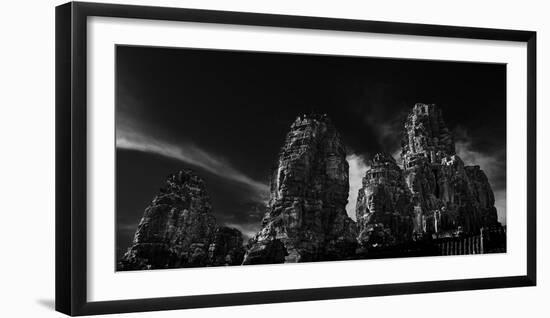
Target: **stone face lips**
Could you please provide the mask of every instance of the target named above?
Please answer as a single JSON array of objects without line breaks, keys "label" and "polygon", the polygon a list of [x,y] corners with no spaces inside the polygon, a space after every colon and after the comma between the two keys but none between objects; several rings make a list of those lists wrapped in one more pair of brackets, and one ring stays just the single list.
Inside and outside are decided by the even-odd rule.
[{"label": "stone face lips", "polygon": [[405,182],[402,171],[393,158],[387,154],[375,154],[370,167],[362,181],[362,187],[359,191],[356,208],[356,216],[358,231],[358,241],[363,246],[387,246],[407,241],[412,238],[413,226],[413,206],[411,200],[411,193]]},{"label": "stone face lips", "polygon": [[481,228],[499,225],[494,204],[494,195],[484,172],[477,166],[465,166],[460,157],[455,154],[455,147],[453,138],[445,124],[440,110],[434,105],[416,104],[407,118],[402,145],[402,155],[405,180],[412,196],[412,203],[414,207],[414,231],[416,235],[452,236],[458,233],[465,233],[478,234]]},{"label": "stone face lips", "polygon": [[262,221],[262,228],[249,243],[249,248],[243,264],[262,262],[272,263],[317,261],[335,259],[344,259],[354,252],[356,244],[356,231],[354,222],[348,217],[345,208],[349,191],[348,168],[345,149],[342,140],[330,120],[324,115],[305,115],[297,118],[292,125],[281,150],[278,163],[272,174],[269,207]]},{"label": "stone face lips", "polygon": [[211,210],[210,200],[205,189],[204,181],[189,170],[183,170],[168,177],[165,186],[146,209],[135,234],[133,243],[117,266],[119,270],[153,269],[221,265],[235,265],[241,263],[244,252],[242,245],[242,235],[238,230],[222,227],[218,227],[214,216],[210,214]]}]

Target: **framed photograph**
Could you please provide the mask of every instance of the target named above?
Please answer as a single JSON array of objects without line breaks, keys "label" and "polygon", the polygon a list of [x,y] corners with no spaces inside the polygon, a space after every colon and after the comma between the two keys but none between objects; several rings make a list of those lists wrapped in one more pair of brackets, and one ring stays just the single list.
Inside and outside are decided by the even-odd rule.
[{"label": "framed photograph", "polygon": [[71,2],[56,8],[56,309],[69,316],[404,294],[526,286],[536,285],[536,158],[536,32],[526,31],[171,8]]}]

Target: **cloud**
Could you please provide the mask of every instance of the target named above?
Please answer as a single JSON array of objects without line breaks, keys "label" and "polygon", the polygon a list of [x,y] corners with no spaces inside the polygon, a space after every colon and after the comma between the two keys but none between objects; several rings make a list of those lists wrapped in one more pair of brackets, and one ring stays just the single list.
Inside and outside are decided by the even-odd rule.
[{"label": "cloud", "polygon": [[215,155],[209,153],[190,143],[180,143],[176,144],[144,134],[134,129],[130,129],[124,126],[117,127],[116,146],[117,148],[133,150],[151,153],[178,160],[183,162],[203,169],[218,176],[240,183],[249,187],[257,196],[257,200],[262,201],[266,200],[269,194],[269,187],[265,184],[252,179],[223,160],[218,159]]},{"label": "cloud", "polygon": [[244,236],[243,240],[245,244],[246,244],[249,239],[253,237],[258,233],[261,228],[261,224],[259,222],[255,223],[226,223],[225,226],[238,229],[243,235]]},{"label": "cloud", "polygon": [[493,181],[492,186],[500,185],[500,179],[505,171],[506,167],[505,162],[502,157],[501,154],[497,153],[489,155],[472,149],[471,142],[457,141],[455,145],[456,152],[466,165],[478,165],[484,170],[488,177],[490,181]]},{"label": "cloud", "polygon": [[380,118],[376,116],[372,115],[365,115],[365,123],[373,129],[373,133],[376,140],[381,149],[389,153],[393,153],[397,149],[399,148],[399,143],[402,134],[402,130],[401,115],[398,115],[392,118],[388,119]]},{"label": "cloud", "polygon": [[349,164],[349,180],[350,186],[349,191],[348,202],[346,206],[346,210],[349,217],[356,221],[355,209],[356,207],[357,198],[359,190],[362,186],[362,180],[366,172],[369,168],[371,167],[367,165],[362,157],[355,154],[352,154],[345,157]]},{"label": "cloud", "polygon": [[395,160],[398,166],[402,169],[403,169],[403,167],[401,155],[401,148],[397,148],[391,155]]},{"label": "cloud", "polygon": [[[357,145],[354,147],[356,154],[366,155],[368,158],[378,152],[385,152],[393,155],[396,159],[400,159],[401,143],[404,127],[404,123],[409,111],[401,110],[389,110],[386,106],[374,103],[371,103],[370,106],[360,110],[360,117],[362,115],[365,132],[362,139],[368,138],[368,144],[363,140],[362,144]],[[359,149],[364,149],[366,150],[356,151]]]}]

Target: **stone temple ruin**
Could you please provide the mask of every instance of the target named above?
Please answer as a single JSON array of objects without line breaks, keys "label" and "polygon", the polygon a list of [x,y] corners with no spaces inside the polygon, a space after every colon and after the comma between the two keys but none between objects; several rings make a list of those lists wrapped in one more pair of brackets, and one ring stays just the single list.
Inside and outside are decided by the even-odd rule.
[{"label": "stone temple ruin", "polygon": [[498,226],[494,195],[486,175],[478,166],[466,166],[456,153],[453,138],[445,124],[440,110],[434,105],[416,104],[406,121],[404,137],[402,143],[402,158],[406,183],[411,191],[415,214],[414,219],[414,233],[418,235],[432,234],[438,237],[448,237],[459,233],[478,234],[482,228]]},{"label": "stone temple ruin", "polygon": [[146,210],[137,230],[133,243],[117,266],[119,270],[184,267],[261,264],[397,257],[472,254],[506,252],[506,229],[498,222],[494,195],[486,174],[477,166],[467,166],[456,153],[452,134],[444,122],[441,110],[435,105],[417,103],[412,109],[405,121],[401,146],[401,167],[391,155],[380,153],[375,155],[362,181],[356,204],[356,222],[349,218],[345,209],[349,192],[349,169],[343,140],[327,115],[300,115],[291,126],[279,154],[279,159],[271,176],[270,199],[258,233],[243,247],[242,235],[238,230],[217,225],[210,211],[211,207],[204,182],[191,171],[185,170],[169,177],[165,187]]},{"label": "stone temple ruin", "polygon": [[430,253],[443,254],[458,254],[481,253],[483,240],[492,242],[482,252],[500,252],[505,250],[505,230],[497,220],[494,195],[486,175],[478,166],[466,166],[455,152],[455,146],[452,134],[445,124],[441,111],[436,105],[420,104],[415,105],[405,121],[401,155],[403,170],[390,155],[382,154],[375,155],[363,181],[363,186],[359,192],[356,213],[359,230],[358,242],[367,247],[396,245],[406,242],[424,242],[433,249]]}]

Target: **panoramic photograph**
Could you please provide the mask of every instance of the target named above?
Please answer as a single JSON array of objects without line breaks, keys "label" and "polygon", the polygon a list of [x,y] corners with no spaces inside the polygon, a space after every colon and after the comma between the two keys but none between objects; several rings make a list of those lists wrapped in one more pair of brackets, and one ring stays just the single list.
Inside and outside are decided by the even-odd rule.
[{"label": "panoramic photograph", "polygon": [[122,271],[373,259],[506,253],[506,64],[343,56],[116,45],[116,244],[116,271]]}]

